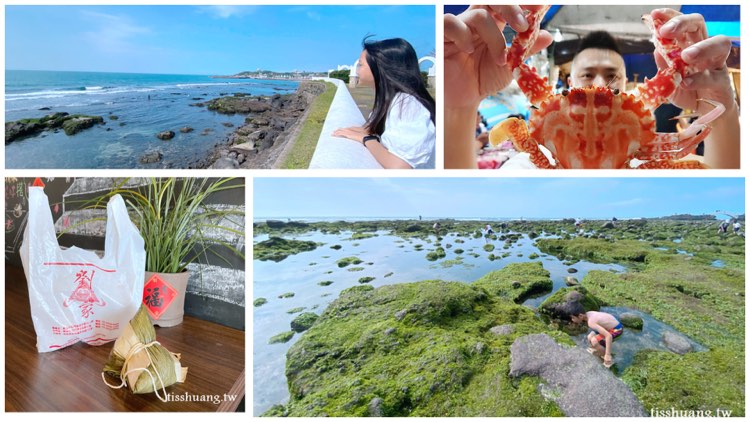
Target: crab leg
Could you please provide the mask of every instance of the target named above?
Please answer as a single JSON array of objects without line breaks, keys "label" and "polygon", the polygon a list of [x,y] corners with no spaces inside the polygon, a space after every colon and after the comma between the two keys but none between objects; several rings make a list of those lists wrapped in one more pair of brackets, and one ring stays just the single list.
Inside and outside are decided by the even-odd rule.
[{"label": "crab leg", "polygon": [[536,12],[532,12],[527,15],[528,26],[528,30],[516,34],[507,52],[506,60],[509,65],[518,84],[521,89],[527,97],[531,104],[537,106],[552,94],[552,87],[547,84],[547,77],[542,77],[536,73],[536,69],[528,66],[523,63],[529,56],[529,54],[539,35],[542,20],[550,6],[546,5]]},{"label": "crab leg", "polygon": [[704,169],[708,167],[698,161],[692,160],[686,161],[656,160],[645,163],[638,167],[638,169]]},{"label": "crab leg", "polygon": [[538,142],[531,138],[525,121],[517,118],[509,118],[496,125],[490,132],[489,139],[490,143],[494,146],[510,138],[518,151],[529,153],[531,162],[538,168],[546,169],[555,168],[538,147]]},{"label": "crab leg", "polygon": [[659,30],[665,22],[661,20],[655,20],[649,15],[643,15],[642,20],[652,32],[655,48],[658,53],[664,58],[667,63],[668,67],[658,71],[655,77],[651,80],[645,79],[644,84],[639,86],[634,94],[645,104],[647,108],[654,109],[661,104],[665,103],[682,81],[685,75],[687,66],[681,57],[682,50],[678,45],[676,40],[664,38],[659,35]]},{"label": "crab leg", "polygon": [[707,125],[723,114],[725,107],[720,103],[708,100],[700,100],[708,103],[714,106],[714,109],[699,118],[686,129],[679,133],[665,133],[657,134],[655,141],[648,145],[643,146],[636,154],[636,158],[648,160],[671,159],[676,159],[681,158],[689,154],[692,148],[697,145],[707,137],[712,129]]}]

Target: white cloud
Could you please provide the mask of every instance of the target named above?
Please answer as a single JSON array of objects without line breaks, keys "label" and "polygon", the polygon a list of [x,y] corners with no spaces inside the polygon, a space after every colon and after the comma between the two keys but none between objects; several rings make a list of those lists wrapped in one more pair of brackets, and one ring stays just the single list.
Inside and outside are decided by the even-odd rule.
[{"label": "white cloud", "polygon": [[136,24],[128,16],[120,16],[90,11],[83,11],[84,15],[91,20],[93,29],[83,33],[84,38],[93,46],[103,51],[110,53],[121,53],[136,47],[131,43],[134,38],[153,33],[150,28]]},{"label": "white cloud", "polygon": [[211,15],[216,18],[225,19],[233,17],[238,17],[250,14],[254,12],[257,8],[257,6],[242,6],[220,5],[215,6],[202,6],[199,10],[203,12]]}]

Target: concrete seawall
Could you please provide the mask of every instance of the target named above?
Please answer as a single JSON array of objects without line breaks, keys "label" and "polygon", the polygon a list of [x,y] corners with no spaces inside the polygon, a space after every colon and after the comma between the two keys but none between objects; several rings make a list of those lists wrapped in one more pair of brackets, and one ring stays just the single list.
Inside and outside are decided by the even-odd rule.
[{"label": "concrete seawall", "polygon": [[330,78],[317,78],[335,84],[337,89],[321,132],[315,151],[311,160],[309,168],[314,169],[378,169],[382,167],[362,144],[345,138],[333,137],[332,134],[336,129],[354,126],[361,126],[366,122],[343,81]]}]

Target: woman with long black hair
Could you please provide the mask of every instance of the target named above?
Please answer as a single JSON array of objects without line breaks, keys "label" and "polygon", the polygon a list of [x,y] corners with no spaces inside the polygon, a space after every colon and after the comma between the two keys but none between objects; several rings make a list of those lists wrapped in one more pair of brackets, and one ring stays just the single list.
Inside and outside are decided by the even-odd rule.
[{"label": "woman with long black hair", "polygon": [[435,168],[435,102],[426,89],[420,70],[416,53],[412,46],[404,39],[396,38],[379,41],[363,40],[363,50],[359,59],[357,73],[361,84],[374,87],[376,92],[373,110],[363,127],[342,128],[334,131],[333,136],[342,137],[362,143],[380,164],[385,168]]}]

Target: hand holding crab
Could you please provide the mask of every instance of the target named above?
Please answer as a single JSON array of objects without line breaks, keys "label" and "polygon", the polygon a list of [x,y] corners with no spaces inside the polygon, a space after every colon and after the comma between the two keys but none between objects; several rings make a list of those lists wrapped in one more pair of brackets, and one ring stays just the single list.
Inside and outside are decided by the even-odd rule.
[{"label": "hand holding crab", "polygon": [[[694,110],[702,115],[710,111],[711,107],[704,103],[700,103],[698,99],[708,99],[722,103],[728,110],[734,106],[734,99],[726,63],[727,58],[731,50],[731,42],[728,37],[721,35],[708,38],[706,26],[703,16],[696,14],[684,15],[672,9],[655,9],[650,15],[652,20],[665,22],[659,30],[659,36],[665,38],[674,40],[681,51],[681,58],[688,67],[688,73],[677,88],[670,101],[679,107]],[[654,54],[658,69],[668,68],[668,63],[657,47]]]},{"label": "hand holding crab", "polygon": [[[517,149],[529,153],[532,163],[539,168],[629,168],[632,159],[646,161],[637,168],[701,168],[703,164],[696,161],[675,161],[688,155],[694,146],[706,138],[712,130],[709,124],[724,113],[727,102],[734,106],[729,85],[711,73],[720,66],[726,75],[725,62],[729,48],[715,48],[720,45],[728,46],[728,40],[720,38],[706,40],[705,24],[693,15],[682,17],[677,12],[666,9],[657,10],[643,17],[644,22],[654,33],[657,60],[660,66],[658,73],[631,93],[589,84],[554,95],[546,80],[523,62],[529,55],[540,28],[540,22],[548,6],[529,15],[530,28],[515,37],[509,50],[507,60],[520,87],[535,108],[531,115],[529,128],[523,120],[509,119],[494,127],[490,135],[490,142],[496,144],[508,138],[512,139]],[[652,110],[673,97],[681,105],[696,108],[700,105],[699,118],[682,133],[656,133]],[[542,144],[553,154],[552,164],[537,146]],[[734,133],[738,146],[738,130]],[[694,90],[702,85],[704,90]]]}]

